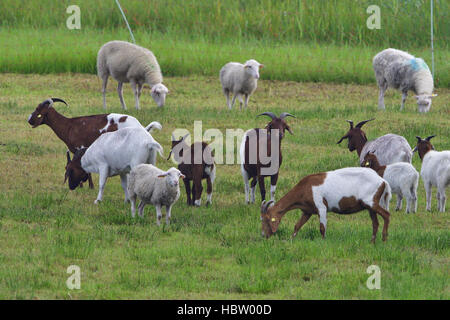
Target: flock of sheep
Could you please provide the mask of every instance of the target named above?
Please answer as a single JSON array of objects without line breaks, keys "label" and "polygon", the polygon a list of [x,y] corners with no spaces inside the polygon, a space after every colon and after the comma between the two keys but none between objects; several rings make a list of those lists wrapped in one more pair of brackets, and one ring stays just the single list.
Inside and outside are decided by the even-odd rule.
[{"label": "flock of sheep", "polygon": [[[275,192],[282,159],[281,143],[286,131],[293,134],[285,119],[294,115],[284,112],[278,116],[271,112],[264,112],[258,116],[268,116],[270,120],[264,129],[249,129],[243,137],[240,150],[242,174],[245,186],[245,199],[247,203],[255,203],[256,184],[259,183],[262,203],[261,208],[262,234],[268,238],[276,231],[283,216],[288,211],[299,208],[303,213],[294,230],[294,237],[313,214],[318,214],[320,221],[320,232],[324,238],[327,224],[327,211],[346,215],[368,209],[373,223],[373,243],[378,229],[378,214],[384,219],[383,240],[387,238],[390,213],[389,204],[392,192],[397,195],[397,211],[402,208],[402,198],[406,198],[406,212],[416,212],[419,174],[411,164],[413,153],[417,151],[422,161],[421,175],[425,185],[427,210],[431,210],[431,187],[437,187],[438,211],[445,212],[445,189],[450,183],[450,151],[435,151],[430,141],[433,136],[419,139],[413,151],[405,138],[394,134],[387,134],[369,142],[361,126],[373,119],[360,122],[355,126],[349,119],[350,129],[337,143],[347,139],[349,151],[357,151],[361,167],[339,169],[310,175],[304,178],[276,203]],[[41,102],[27,120],[33,128],[43,124],[50,126],[55,133],[68,146],[65,176],[71,191],[89,180],[89,186],[93,188],[91,173],[99,173],[99,191],[95,203],[101,202],[107,178],[116,175],[120,176],[126,202],[130,200],[132,216],[135,216],[136,200],[140,200],[138,208],[141,218],[146,204],[153,204],[156,209],[158,226],[162,218],[162,207],[166,206],[166,223],[170,224],[171,208],[180,197],[179,178],[184,181],[188,205],[201,206],[202,180],[207,180],[207,205],[212,203],[212,188],[215,178],[216,166],[211,148],[204,142],[195,142],[189,146],[185,142],[187,135],[178,140],[172,135],[172,154],[179,165],[164,172],[155,166],[157,155],[163,156],[161,145],[152,137],[150,131],[163,128],[156,120],[145,127],[135,118],[129,115],[114,113],[68,118],[57,112],[54,107],[55,102],[67,103],[60,98],[51,98]],[[151,89],[151,96],[160,108],[164,105],[168,89],[164,85],[160,67],[153,53],[147,49],[122,41],[110,41],[100,48],[97,59],[98,76],[102,79],[103,105],[106,109],[106,88],[109,76],[118,81],[118,93],[122,108],[127,109],[122,95],[123,83],[130,83],[135,97],[135,106],[138,110],[142,86],[147,83]],[[388,87],[398,89],[403,93],[401,110],[409,90],[415,91],[419,112],[429,112],[433,96],[433,78],[424,60],[395,49],[387,49],[374,56],[373,63],[376,79],[380,89],[379,108],[384,110],[384,94]],[[256,88],[260,69],[264,66],[252,58],[244,64],[229,62],[220,71],[220,79],[228,108],[232,108],[237,97],[246,109],[250,97]],[[275,150],[275,154],[269,154],[271,161],[278,163],[276,169],[269,172],[270,163],[264,162],[259,152],[260,148]],[[264,177],[271,178],[270,200],[265,202]]]}]

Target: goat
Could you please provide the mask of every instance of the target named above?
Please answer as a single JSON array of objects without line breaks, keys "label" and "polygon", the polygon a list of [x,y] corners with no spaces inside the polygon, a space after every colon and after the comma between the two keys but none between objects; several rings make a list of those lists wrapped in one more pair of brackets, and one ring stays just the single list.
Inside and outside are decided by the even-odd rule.
[{"label": "goat", "polygon": [[394,134],[387,134],[374,140],[368,141],[365,132],[361,129],[364,124],[375,119],[369,119],[371,120],[360,121],[354,128],[353,121],[347,120],[350,124],[350,129],[336,144],[340,144],[344,139],[348,139],[348,148],[350,152],[356,150],[360,159],[359,164],[363,165],[364,158],[367,153],[372,150],[377,150],[372,152],[377,156],[380,165],[386,165],[398,162],[404,162],[411,163],[412,159],[412,151],[410,146],[404,137]]},{"label": "goat", "polygon": [[[201,206],[202,180],[206,178],[207,184],[207,205],[212,204],[212,188],[215,178],[216,167],[214,163],[214,157],[213,152],[206,142],[194,142],[190,147],[184,142],[188,135],[186,135],[177,141],[172,133],[172,149],[169,154],[168,160],[173,152],[180,171],[184,176],[183,180],[185,187],[187,198],[187,204],[190,205]],[[190,183],[192,180],[192,190]]]},{"label": "goat", "polygon": [[[278,118],[273,112],[265,112],[257,116],[265,115],[269,116],[271,120],[264,129],[257,128],[249,130],[244,134],[240,147],[241,169],[241,173],[243,177],[245,186],[245,195],[247,204],[250,203],[249,196],[249,180],[252,179],[251,184],[251,202],[254,203],[255,199],[255,193],[256,183],[259,182],[260,193],[263,202],[265,199],[265,189],[264,178],[269,175],[271,179],[271,200],[275,199],[276,186],[279,173],[279,169],[282,163],[281,142],[286,130],[292,135],[291,129],[284,119],[288,116],[296,117],[283,111]],[[272,155],[272,143],[275,143],[275,154]]]},{"label": "goat", "polygon": [[[73,118],[68,118],[57,112],[53,106],[54,102],[61,102],[67,105],[64,100],[57,98],[51,98],[44,101],[38,105],[34,112],[29,115],[28,119],[28,123],[34,128],[44,124],[48,125],[54,132],[66,145],[69,150],[74,153],[79,149],[83,147],[87,148],[103,133],[115,131],[122,128],[129,127],[142,127],[141,123],[135,118],[129,115],[112,113],[77,117]],[[155,128],[160,129],[163,127],[157,122],[152,122],[145,128],[148,132]],[[89,174],[89,186],[93,188],[92,180]]]},{"label": "goat", "polygon": [[369,167],[379,174],[378,175],[386,180],[389,184],[393,193],[397,194],[397,202],[396,211],[400,210],[402,206],[402,198],[406,197],[407,206],[406,207],[406,213],[415,212],[417,211],[417,191],[419,176],[419,174],[412,164],[404,162],[399,162],[383,166],[380,165],[377,158],[374,153],[368,152],[364,159],[364,167]]},{"label": "goat", "polygon": [[82,148],[76,151],[71,161],[69,152],[67,152],[67,160],[65,180],[69,179],[69,187],[72,191],[78,186],[81,181],[86,181],[88,177],[88,173],[99,173],[99,192],[95,204],[102,200],[105,184],[108,177],[120,175],[122,187],[125,193],[125,201],[129,200],[127,189],[127,174],[136,166],[143,163],[150,163],[154,165],[156,160],[156,150],[162,157],[162,148],[160,144],[153,139],[149,132],[142,127],[130,127],[103,134],[88,148]]},{"label": "goat", "polygon": [[327,212],[334,212],[340,214],[351,214],[367,209],[371,217],[373,226],[372,243],[375,243],[378,226],[377,214],[381,216],[384,220],[382,236],[383,241],[387,240],[390,215],[387,209],[391,196],[391,190],[388,183],[371,169],[354,167],[356,168],[346,168],[309,175],[304,178],[276,203],[272,200],[267,202],[263,201],[261,209],[262,235],[268,238],[277,231],[280,222],[285,213],[291,210],[299,208],[303,213],[295,227],[292,237],[296,236],[301,227],[308,221],[312,214],[318,214],[320,222],[320,232],[324,239],[325,235],[327,222]]},{"label": "goat", "polygon": [[443,151],[439,152],[434,150],[434,146],[429,142],[436,135],[432,135],[424,139],[416,135],[417,140],[417,144],[413,151],[414,152],[418,152],[419,156],[422,161],[421,174],[424,183],[426,194],[426,210],[431,212],[431,208],[432,186],[437,187],[437,209],[441,212],[445,212],[446,196],[446,189],[450,184],[450,151]]}]

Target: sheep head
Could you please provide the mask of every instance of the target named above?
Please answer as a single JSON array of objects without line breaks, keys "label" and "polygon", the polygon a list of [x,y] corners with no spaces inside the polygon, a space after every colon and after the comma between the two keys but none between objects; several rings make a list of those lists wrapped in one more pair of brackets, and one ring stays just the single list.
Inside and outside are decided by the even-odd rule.
[{"label": "sheep head", "polygon": [[169,92],[168,88],[161,83],[154,85],[151,89],[151,95],[155,102],[157,103],[158,107],[160,107],[164,106],[165,102],[166,96]]},{"label": "sheep head", "polygon": [[246,61],[244,65],[244,69],[246,73],[247,74],[251,77],[258,79],[260,78],[259,69],[261,69],[265,66],[264,65],[253,59]]},{"label": "sheep head", "polygon": [[290,114],[285,112],[281,113],[279,117],[277,117],[274,113],[270,112],[264,112],[264,113],[257,115],[260,116],[265,115],[270,117],[272,120],[266,125],[265,129],[270,133],[272,129],[277,130],[276,132],[279,134],[280,141],[283,138],[286,130],[291,134],[293,134],[290,127],[286,122],[284,119],[289,116],[292,117],[296,118],[296,117]]},{"label": "sheep head", "polygon": [[70,153],[71,152],[67,151],[67,160],[64,184],[68,178],[69,184],[69,189],[72,190],[76,189],[80,184],[80,182],[85,182],[89,177],[88,173],[82,168],[81,163],[81,159],[87,149],[88,148],[81,148],[76,151],[72,160],[70,158]]},{"label": "sheep head", "polygon": [[434,150],[434,146],[430,143],[430,140],[436,135],[431,135],[433,136],[428,136],[427,138],[423,139],[419,136],[416,136],[417,140],[418,140],[417,143],[416,147],[413,149],[413,153],[417,151],[421,160],[423,160],[423,158],[428,151],[433,150]]},{"label": "sheep head", "polygon": [[49,111],[53,106],[54,102],[61,102],[67,105],[67,104],[64,100],[57,98],[50,98],[46,100],[39,104],[33,113],[29,115],[28,119],[28,123],[34,128],[42,124],[46,124],[47,115]]},{"label": "sheep head", "polygon": [[166,182],[169,186],[174,187],[178,187],[179,183],[179,178],[184,179],[185,177],[179,170],[173,167],[169,169],[169,170],[162,174],[157,177],[166,179]]},{"label": "sheep head", "polygon": [[361,129],[364,124],[375,119],[368,119],[370,120],[366,120],[359,122],[354,128],[352,120],[348,120],[346,121],[350,123],[350,128],[348,132],[336,143],[339,144],[345,139],[348,139],[348,148],[350,152],[357,150],[358,154],[359,155],[364,145],[367,141],[367,138],[365,132]]},{"label": "sheep head", "polygon": [[432,103],[432,98],[436,97],[438,95],[436,94],[426,94],[422,95],[416,95],[415,97],[417,101],[418,109],[419,112],[422,113],[428,112],[430,110]]}]

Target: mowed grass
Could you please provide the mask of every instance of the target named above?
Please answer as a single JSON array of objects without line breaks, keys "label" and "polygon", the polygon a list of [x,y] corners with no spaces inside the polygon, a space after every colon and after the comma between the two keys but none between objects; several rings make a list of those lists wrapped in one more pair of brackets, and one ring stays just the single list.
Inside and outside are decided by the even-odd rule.
[{"label": "mowed grass", "polygon": [[[98,176],[94,175],[95,190],[86,188],[69,191],[67,185],[63,185],[66,147],[46,125],[32,129],[25,120],[38,104],[49,96],[65,99],[70,105],[54,104],[57,110],[67,116],[75,116],[102,113],[100,82],[95,76],[78,74],[38,75],[0,74],[0,298],[7,299],[215,299],[449,299],[449,203],[445,214],[437,212],[434,190],[431,213],[425,211],[425,191],[420,180],[418,213],[394,212],[395,200],[391,203],[392,214],[388,242],[382,243],[380,231],[376,245],[370,244],[372,228],[368,212],[342,216],[330,212],[326,239],[320,237],[318,218],[314,216],[292,240],[293,228],[301,214],[298,210],[287,213],[275,235],[267,240],[260,236],[259,190],[255,205],[244,204],[244,190],[239,165],[218,165],[212,207],[191,208],[187,206],[184,191],[172,211],[172,225],[157,227],[154,207],[147,206],[144,219],[130,217],[130,206],[123,203],[123,194],[118,177],[110,178],[107,183],[103,203],[93,205],[98,189]],[[162,122],[163,130],[152,135],[163,145],[165,155],[169,153],[171,132],[176,128],[186,128],[192,132],[194,120],[202,120],[203,130],[217,128],[221,130],[260,127],[268,123],[266,117],[256,117],[261,111],[288,112],[298,116],[287,120],[295,134],[285,136],[282,146],[283,158],[276,198],[280,198],[307,174],[358,165],[357,155],[336,143],[348,129],[347,119],[358,121],[376,117],[364,127],[369,140],[390,132],[402,135],[414,146],[416,136],[438,135],[432,140],[436,150],[450,149],[450,108],[448,101],[450,90],[439,88],[430,113],[419,115],[413,97],[408,98],[405,112],[399,112],[401,94],[390,90],[387,96],[385,113],[377,111],[377,89],[375,85],[363,85],[284,82],[262,80],[246,111],[227,110],[217,77],[192,76],[188,77],[166,77],[165,82],[170,91],[165,108],[156,108],[146,88],[141,99],[142,110],[134,111],[131,90],[128,85],[124,90],[129,113],[145,124],[155,120]],[[374,264],[381,268],[381,290],[370,290],[366,287],[367,267]],[[67,290],[67,268],[78,264],[82,273],[80,290]],[[115,88],[115,81],[111,81],[108,88],[108,112],[122,113]],[[175,164],[159,157],[156,164],[165,170]],[[412,163],[420,171],[421,162],[416,154]]]}]

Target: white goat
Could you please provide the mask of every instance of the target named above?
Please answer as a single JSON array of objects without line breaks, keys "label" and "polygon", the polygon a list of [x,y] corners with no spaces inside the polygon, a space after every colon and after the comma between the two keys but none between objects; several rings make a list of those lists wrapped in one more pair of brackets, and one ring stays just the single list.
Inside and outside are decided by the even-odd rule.
[{"label": "white goat", "polygon": [[141,201],[138,208],[140,217],[143,217],[143,210],[146,204],[151,204],[155,206],[157,215],[157,224],[159,227],[162,216],[161,210],[162,206],[166,206],[166,224],[170,223],[172,205],[179,199],[180,194],[179,183],[179,179],[186,177],[177,169],[172,167],[168,171],[164,171],[150,164],[140,164],[131,171],[128,177],[128,194],[131,204],[132,217],[135,218],[135,206],[136,200],[138,197]]},{"label": "white goat", "polygon": [[431,211],[431,207],[432,187],[437,187],[437,209],[441,212],[445,212],[446,196],[446,189],[450,184],[450,151],[440,151],[442,152],[434,151],[433,145],[428,141],[435,136],[434,135],[423,139],[417,135],[418,142],[413,152],[418,151],[419,156],[422,160],[421,175],[424,183],[426,194],[426,210]]},{"label": "white goat", "polygon": [[379,97],[379,109],[385,109],[384,100],[385,91],[390,87],[400,90],[402,93],[402,99],[401,110],[403,110],[409,89],[417,94],[416,96],[419,112],[428,112],[431,107],[433,97],[438,95],[433,94],[434,85],[431,73],[427,65],[423,59],[415,57],[406,52],[390,48],[382,51],[373,58],[373,66],[375,73],[376,80],[380,90]]},{"label": "white goat", "polygon": [[401,210],[402,206],[402,198],[405,197],[407,205],[406,208],[406,213],[415,212],[417,211],[417,191],[419,176],[419,174],[412,164],[404,162],[399,162],[383,166],[381,166],[375,154],[369,151],[364,158],[363,166],[368,167],[372,169],[388,182],[393,193],[397,195],[397,201],[396,210]]},{"label": "white goat", "polygon": [[88,173],[99,173],[99,192],[95,204],[102,200],[105,184],[108,177],[120,175],[122,187],[125,193],[125,201],[129,200],[127,192],[127,174],[136,166],[143,163],[156,164],[156,151],[162,156],[162,146],[142,127],[128,127],[112,132],[104,133],[88,148],[82,148],[77,151],[71,161],[69,154],[67,155],[66,176],[69,180],[69,188],[72,190],[76,188],[81,181],[86,181]]},{"label": "white goat", "polygon": [[109,75],[118,81],[118,92],[120,101],[123,109],[127,109],[123,97],[123,83],[130,83],[135,97],[135,107],[139,110],[139,100],[143,84],[148,84],[151,89],[151,95],[159,107],[164,106],[166,94],[170,91],[162,83],[163,79],[159,65],[153,53],[148,49],[123,41],[110,41],[103,45],[100,49],[97,56],[97,69],[98,75],[102,80],[103,107],[106,109],[106,89]]},{"label": "white goat", "polygon": [[261,206],[262,236],[269,237],[275,233],[284,214],[289,211],[298,208],[303,211],[303,215],[295,226],[293,237],[296,236],[301,227],[306,223],[313,214],[318,214],[320,221],[320,233],[325,237],[327,221],[327,212],[331,211],[340,214],[349,214],[368,209],[373,223],[373,229],[372,242],[375,242],[378,226],[377,213],[384,219],[383,236],[383,242],[387,239],[390,214],[387,210],[391,196],[391,190],[388,182],[375,173],[371,168],[344,168],[338,170],[309,175],[302,180],[275,204],[272,200],[267,202],[263,201]]},{"label": "white goat", "polygon": [[[231,109],[234,105],[236,97],[238,97],[240,104],[240,109],[242,109],[242,103],[244,103],[244,107],[247,108],[249,97],[257,89],[257,81],[259,78],[259,69],[265,66],[252,59],[243,64],[234,62],[227,63],[220,71],[220,79],[222,86],[223,92],[226,97],[229,109]],[[232,100],[230,104],[230,92],[233,96]],[[242,98],[243,94],[245,98],[244,102]]]}]

